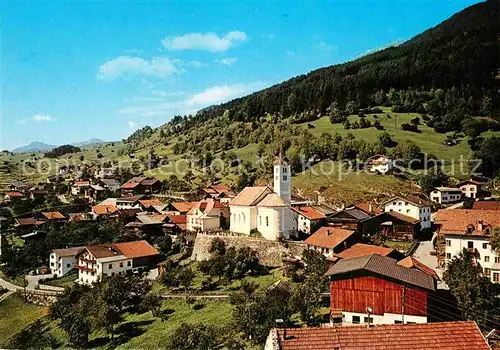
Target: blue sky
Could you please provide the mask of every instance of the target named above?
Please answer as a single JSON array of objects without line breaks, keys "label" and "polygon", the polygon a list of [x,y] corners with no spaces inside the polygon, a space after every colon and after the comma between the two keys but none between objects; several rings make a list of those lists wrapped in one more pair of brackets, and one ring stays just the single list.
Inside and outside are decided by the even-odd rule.
[{"label": "blue sky", "polygon": [[477,1],[468,0],[438,1],[345,0],[325,3],[305,2],[251,2],[237,3],[232,1],[134,2],[75,2],[63,4],[56,2],[2,2],[1,101],[1,149],[9,149],[35,141],[57,144],[76,142],[95,137],[105,140],[119,140],[143,125],[159,126],[174,115],[190,113],[214,103],[220,103],[324,66],[348,61],[374,50],[408,39]]}]

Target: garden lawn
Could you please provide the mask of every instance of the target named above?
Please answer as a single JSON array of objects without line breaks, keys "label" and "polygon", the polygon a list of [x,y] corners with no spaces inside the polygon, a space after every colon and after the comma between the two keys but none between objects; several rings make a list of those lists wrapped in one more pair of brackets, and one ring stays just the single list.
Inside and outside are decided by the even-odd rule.
[{"label": "garden lawn", "polygon": [[39,319],[47,313],[48,308],[27,303],[17,294],[13,294],[2,301],[0,301],[0,348],[5,346],[9,338],[26,327],[33,322]]}]

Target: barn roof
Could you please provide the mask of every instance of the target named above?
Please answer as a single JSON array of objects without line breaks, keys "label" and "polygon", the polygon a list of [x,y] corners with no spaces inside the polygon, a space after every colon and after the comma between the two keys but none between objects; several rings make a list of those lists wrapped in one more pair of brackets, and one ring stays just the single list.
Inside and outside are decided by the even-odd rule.
[{"label": "barn roof", "polygon": [[401,350],[453,349],[458,350],[466,350],[473,349],[482,350],[491,349],[477,325],[474,321],[454,321],[450,322],[424,323],[420,324],[379,324],[368,327],[364,325],[337,325],[329,327],[287,328],[285,337],[285,329],[272,329],[271,334],[278,346],[277,348],[283,350],[291,350],[308,349],[325,350],[340,349],[344,350],[359,349],[382,350],[382,349]]},{"label": "barn roof", "polygon": [[398,265],[395,259],[381,256],[376,254],[366,256],[344,259],[343,259],[338,262],[327,271],[326,276],[340,276],[351,272],[360,271],[366,271],[416,286],[428,290],[434,291],[435,289],[434,278],[427,274],[419,270],[412,269]]}]

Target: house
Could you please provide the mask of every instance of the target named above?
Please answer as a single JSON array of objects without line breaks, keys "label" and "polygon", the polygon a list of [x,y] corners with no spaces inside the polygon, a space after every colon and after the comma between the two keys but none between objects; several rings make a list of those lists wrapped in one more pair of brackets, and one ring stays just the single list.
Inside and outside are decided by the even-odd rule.
[{"label": "house", "polygon": [[29,195],[30,200],[34,200],[38,198],[42,198],[46,197],[49,193],[49,192],[45,190],[33,189],[34,190],[30,190]]},{"label": "house", "polygon": [[155,193],[159,192],[161,189],[161,181],[156,179],[147,177],[140,176],[138,177],[134,177],[122,185],[120,188],[122,196],[127,196],[140,194]]},{"label": "house", "polygon": [[306,244],[308,249],[316,250],[326,256],[330,256],[339,253],[345,249],[348,248],[358,240],[356,233],[356,231],[339,228],[337,227],[325,226],[320,228],[307,238],[304,243]]},{"label": "house", "polygon": [[462,191],[460,188],[450,187],[435,187],[430,194],[430,199],[435,202],[441,204],[445,204],[459,202],[462,198]]},{"label": "house", "polygon": [[120,184],[116,179],[110,178],[102,178],[97,181],[97,184],[101,186],[107,190],[111,192],[117,192],[120,188]]},{"label": "house", "polygon": [[74,182],[71,187],[71,194],[76,196],[78,195],[82,195],[86,192],[84,191],[90,187],[90,181],[86,180],[81,180],[79,181],[74,181]]},{"label": "house", "polygon": [[354,202],[353,206],[363,211],[367,214],[372,216],[377,215],[383,212],[383,211],[371,202],[361,201],[359,201],[355,203]]},{"label": "house", "polygon": [[474,201],[472,205],[472,210],[496,210],[500,211],[500,201]]},{"label": "house", "polygon": [[103,198],[105,193],[105,188],[99,185],[95,184],[90,184],[90,186],[84,189],[84,197],[88,199],[90,201],[88,202],[93,202]]},{"label": "house", "polygon": [[84,222],[92,220],[92,218],[90,214],[88,213],[69,213],[68,216],[68,221],[71,222]]},{"label": "house", "polygon": [[385,174],[391,171],[394,167],[394,163],[392,159],[384,155],[377,155],[367,160],[367,168],[371,173]]},{"label": "house", "polygon": [[201,190],[204,192],[205,196],[204,198],[211,198],[217,200],[218,200],[222,203],[226,204],[230,202],[237,195],[232,191],[230,190],[229,186],[223,185],[211,185]]},{"label": "house", "polygon": [[187,222],[187,231],[206,231],[219,229],[227,226],[229,219],[229,208],[219,201],[210,198],[196,203],[188,212],[186,216]]},{"label": "house", "polygon": [[137,196],[120,197],[115,199],[115,204],[118,209],[136,209],[136,208],[140,209],[141,207],[139,200],[143,198],[143,196],[141,195],[135,195]]},{"label": "house", "polygon": [[170,212],[176,215],[186,215],[189,210],[194,206],[196,202],[170,202],[164,210],[165,211]]},{"label": "house", "polygon": [[12,191],[17,191],[21,192],[26,190],[29,186],[23,182],[18,180],[16,180],[9,184],[9,189]]},{"label": "house", "polygon": [[483,270],[484,276],[490,278],[492,282],[500,283],[500,255],[493,250],[489,242],[489,238],[494,229],[500,226],[500,211],[494,210],[478,210],[456,209],[450,209],[448,210],[438,210],[435,220],[439,230],[438,242],[444,242],[444,264],[449,263],[453,257],[458,255],[465,249],[469,251],[474,257],[476,262]]},{"label": "house", "polygon": [[355,257],[360,257],[375,254],[386,257],[390,257],[399,260],[402,256],[402,254],[398,252],[391,248],[361,243],[357,243],[352,246],[335,255],[342,259],[347,259]]},{"label": "house", "polygon": [[147,269],[157,264],[159,255],[158,251],[147,242],[143,240],[138,241],[86,246],[83,250],[76,255],[76,262],[74,266],[78,271],[78,282],[81,284],[91,284],[98,281],[107,276],[111,276],[119,274],[124,274]]},{"label": "house", "polygon": [[[371,255],[342,259],[329,268],[326,274],[330,279],[331,318],[333,323],[339,322],[357,324],[363,323],[378,324],[413,323],[426,323],[428,315],[428,294],[434,292],[436,288],[436,282],[434,278],[419,270],[405,267],[397,264],[397,260],[389,257],[376,254]],[[367,308],[371,308],[370,315],[367,315]]]},{"label": "house", "polygon": [[140,199],[139,202],[140,208],[144,211],[151,212],[160,213],[168,206],[161,201],[157,199]]},{"label": "house", "polygon": [[35,227],[41,224],[41,223],[36,220],[35,218],[32,217],[28,218],[15,218],[14,228],[26,229],[30,229]]},{"label": "house", "polygon": [[114,215],[118,215],[118,208],[114,205],[98,204],[100,205],[93,206],[92,209],[92,214],[94,218],[101,217],[108,217]]},{"label": "house", "polygon": [[143,213],[134,215],[136,219],[126,224],[126,228],[135,230],[150,234],[157,235],[163,233],[163,226],[168,220],[167,214],[154,214]]},{"label": "house", "polygon": [[60,249],[56,249],[51,251],[49,257],[49,267],[52,274],[58,277],[62,277],[74,269],[74,266],[76,262],[76,255],[84,249],[86,248],[82,246],[80,247],[76,247]]},{"label": "house", "polygon": [[164,232],[170,234],[175,235],[179,233],[184,232],[187,230],[187,215],[177,215],[167,214],[168,218],[168,222],[162,225]]},{"label": "house", "polygon": [[466,198],[479,198],[479,195],[481,191],[481,182],[471,179],[459,183],[458,186]]},{"label": "house", "polygon": [[299,206],[292,209],[297,213],[297,222],[298,222],[297,226],[299,231],[309,235],[313,231],[318,227],[319,227],[325,222],[326,216],[324,213],[318,210],[311,206]]},{"label": "house", "polygon": [[338,226],[344,228],[355,230],[361,229],[361,225],[362,221],[371,217],[371,215],[360,209],[355,206],[350,206],[328,217],[327,221],[329,225]]},{"label": "house", "polygon": [[114,175],[115,169],[113,168],[107,168],[101,167],[103,168],[99,168],[94,171],[94,177],[98,179],[103,179],[111,177],[115,176]]},{"label": "house", "polygon": [[411,217],[420,220],[420,225],[421,229],[426,229],[432,227],[431,210],[433,203],[416,195],[408,195],[404,196],[395,197],[383,203],[385,213],[386,212],[397,212]]},{"label": "house", "polygon": [[439,278],[435,270],[422,263],[414,257],[409,256],[397,262],[398,265],[408,268],[411,268],[419,270],[429,275],[435,279],[438,280]]},{"label": "house", "polygon": [[66,220],[65,216],[59,212],[57,211],[54,211],[50,212],[41,212],[40,214],[39,221],[54,222],[61,222]]},{"label": "house", "polygon": [[381,349],[408,350],[440,350],[444,349],[465,350],[486,350],[491,349],[481,331],[474,321],[451,321],[445,322],[406,324],[379,324],[368,327],[364,325],[346,325],[336,324],[330,327],[280,328],[272,328],[263,349],[268,350],[295,350],[304,349],[327,350],[343,350],[347,349],[368,350]]},{"label": "house", "polygon": [[9,191],[11,192],[6,192],[4,196],[4,201],[6,202],[10,202],[20,200],[25,198],[24,194],[20,192],[16,191]]},{"label": "house", "polygon": [[398,212],[392,211],[384,212],[366,219],[362,221],[362,231],[363,235],[370,236],[380,234],[388,238],[400,240],[414,240],[420,231],[420,220]]}]

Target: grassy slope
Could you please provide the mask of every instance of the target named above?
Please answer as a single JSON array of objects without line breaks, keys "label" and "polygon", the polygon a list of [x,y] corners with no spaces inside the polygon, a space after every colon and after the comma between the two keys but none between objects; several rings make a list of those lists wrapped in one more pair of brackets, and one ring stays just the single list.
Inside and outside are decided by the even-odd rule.
[{"label": "grassy slope", "polygon": [[48,309],[47,308],[30,304],[24,302],[22,298],[16,295],[13,295],[0,302],[0,347],[2,347],[9,338],[33,322],[37,320],[46,314]]}]

